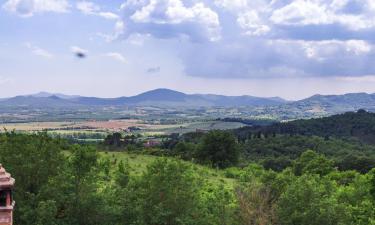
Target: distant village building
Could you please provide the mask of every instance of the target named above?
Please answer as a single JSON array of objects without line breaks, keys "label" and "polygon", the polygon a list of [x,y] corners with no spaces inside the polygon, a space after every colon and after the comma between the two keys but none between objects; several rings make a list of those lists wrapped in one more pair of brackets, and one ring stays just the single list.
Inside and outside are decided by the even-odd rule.
[{"label": "distant village building", "polygon": [[13,209],[15,205],[15,201],[13,201],[12,190],[14,186],[15,182],[15,179],[11,177],[11,175],[5,171],[5,170],[0,163],[0,225],[12,225],[13,223]]}]

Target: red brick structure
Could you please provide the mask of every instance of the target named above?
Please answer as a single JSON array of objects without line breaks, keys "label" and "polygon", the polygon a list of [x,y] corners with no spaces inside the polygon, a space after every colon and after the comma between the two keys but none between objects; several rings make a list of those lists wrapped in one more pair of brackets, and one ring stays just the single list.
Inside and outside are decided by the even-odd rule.
[{"label": "red brick structure", "polygon": [[0,163],[0,225],[12,225],[13,223],[13,210],[15,203],[13,200],[12,195],[12,191],[15,181],[15,179],[11,177],[11,175],[5,171],[5,170]]}]

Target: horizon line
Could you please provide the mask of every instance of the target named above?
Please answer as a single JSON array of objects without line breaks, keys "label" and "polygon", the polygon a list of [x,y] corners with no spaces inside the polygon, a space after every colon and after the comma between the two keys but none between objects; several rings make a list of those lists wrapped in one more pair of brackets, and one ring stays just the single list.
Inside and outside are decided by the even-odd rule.
[{"label": "horizon line", "polygon": [[340,96],[350,94],[366,94],[370,95],[375,94],[375,93],[365,92],[347,92],[340,94],[325,94],[317,93],[304,98],[293,100],[278,96],[265,97],[263,96],[250,95],[246,94],[242,95],[227,95],[223,94],[203,93],[188,93],[181,91],[173,89],[167,88],[154,88],[156,89],[151,89],[147,91],[140,92],[136,94],[127,96],[123,95],[123,96],[112,97],[94,96],[83,95],[75,94],[67,94],[63,92],[58,92],[40,91],[35,93],[29,94],[23,94],[6,97],[0,97],[0,99],[8,99],[18,97],[28,97],[26,96],[36,97],[33,95],[43,94],[47,94],[52,95],[47,97],[49,97],[53,96],[60,97],[56,95],[63,95],[68,96],[73,98],[80,97],[94,98],[109,99],[113,99],[125,97],[132,97],[143,94],[149,92],[160,90],[167,90],[177,92],[188,95],[213,95],[229,97],[240,97],[245,96],[252,97],[269,99],[274,98],[279,98],[286,101],[291,102],[299,101],[302,100],[310,98],[314,96]]}]

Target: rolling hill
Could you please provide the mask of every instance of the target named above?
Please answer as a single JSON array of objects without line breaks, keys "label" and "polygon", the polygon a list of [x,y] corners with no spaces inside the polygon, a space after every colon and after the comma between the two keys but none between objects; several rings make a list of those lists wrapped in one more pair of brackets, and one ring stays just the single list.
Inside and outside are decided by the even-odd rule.
[{"label": "rolling hill", "polygon": [[60,94],[53,94],[42,92],[34,95],[13,97],[0,101],[0,106],[26,106],[67,107],[90,106],[118,106],[122,105],[131,106],[155,106],[178,107],[182,106],[199,107],[204,107],[221,106],[226,107],[249,106],[259,107],[262,106],[275,106],[288,102],[280,98],[267,98],[248,96],[227,96],[219,95],[189,94],[167,89],[157,89],[129,97],[109,98],[86,97],[78,96],[72,96]]},{"label": "rolling hill", "polygon": [[276,123],[266,126],[257,126],[240,128],[234,132],[241,137],[248,137],[252,135],[263,136],[274,136],[277,134],[290,135],[319,136],[328,139],[331,137],[345,139],[343,140],[354,139],[369,144],[375,144],[375,113],[368,112],[364,110],[360,110],[356,112],[348,112],[327,117],[311,119],[303,119],[286,122]]},{"label": "rolling hill", "polygon": [[298,101],[290,103],[290,107],[299,108],[304,110],[329,112],[334,114],[342,112],[351,111],[356,111],[363,108],[364,109],[372,111],[375,111],[375,94],[359,93],[348,93],[350,94],[338,95],[315,95],[311,97]]},{"label": "rolling hill", "polygon": [[12,98],[0,99],[0,107],[5,108],[10,108],[25,107],[31,109],[35,108],[39,109],[48,108],[85,108],[115,106],[152,106],[169,108],[180,107],[190,108],[211,107],[245,107],[249,115],[262,116],[284,120],[325,116],[351,111],[356,111],[360,109],[365,109],[369,111],[375,111],[375,94],[359,93],[353,93],[341,95],[315,95],[308,98],[297,101],[288,101],[278,97],[273,97],[269,98],[244,95],[245,96],[229,96],[209,94],[188,94],[168,89],[155,89],[138,95],[127,97],[110,98],[88,97],[74,95],[54,94],[43,92],[34,95],[18,96]]}]

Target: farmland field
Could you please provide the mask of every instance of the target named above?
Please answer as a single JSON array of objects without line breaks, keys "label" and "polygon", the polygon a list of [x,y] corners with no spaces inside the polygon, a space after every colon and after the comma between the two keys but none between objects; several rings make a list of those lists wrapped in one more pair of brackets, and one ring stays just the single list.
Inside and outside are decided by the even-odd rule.
[{"label": "farmland field", "polygon": [[148,136],[157,135],[176,133],[181,133],[194,132],[198,130],[209,130],[218,129],[222,130],[239,128],[244,126],[244,124],[239,122],[211,121],[197,121],[166,124],[161,124],[157,122],[129,119],[124,120],[115,120],[97,121],[93,120],[83,121],[40,122],[10,123],[0,124],[0,127],[10,131],[14,130],[20,132],[33,132],[46,131],[64,135],[79,133],[98,133],[103,134],[117,132],[125,132],[136,133]]}]

